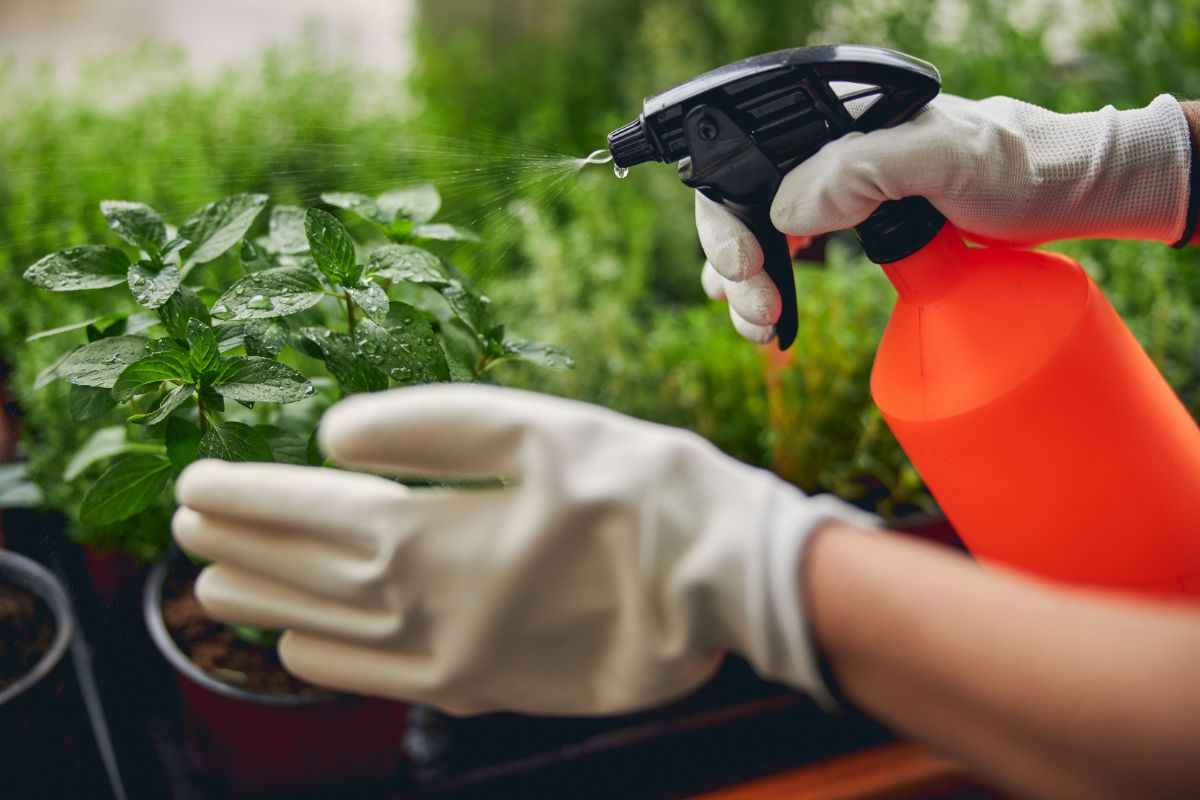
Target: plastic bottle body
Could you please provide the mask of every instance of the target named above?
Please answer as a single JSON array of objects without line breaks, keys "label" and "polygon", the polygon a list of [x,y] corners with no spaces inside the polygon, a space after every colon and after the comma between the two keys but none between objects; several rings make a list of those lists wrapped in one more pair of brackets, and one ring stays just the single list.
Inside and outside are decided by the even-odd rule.
[{"label": "plastic bottle body", "polygon": [[979,557],[1059,581],[1200,601],[1200,430],[1103,294],[1077,264],[1057,254],[999,248],[967,248],[949,224],[930,245],[908,259],[884,267],[900,295],[877,354],[872,376],[872,393],[890,427],[970,550]]}]

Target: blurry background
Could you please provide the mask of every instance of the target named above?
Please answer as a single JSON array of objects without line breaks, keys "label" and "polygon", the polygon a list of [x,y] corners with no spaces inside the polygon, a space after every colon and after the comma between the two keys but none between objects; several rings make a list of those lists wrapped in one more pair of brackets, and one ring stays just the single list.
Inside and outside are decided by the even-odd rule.
[{"label": "blurry background", "polygon": [[[941,69],[946,91],[972,97],[1004,93],[1064,111],[1144,105],[1161,91],[1200,97],[1200,0],[841,0],[208,0],[1,0],[0,25],[0,357],[10,365],[35,472],[54,498],[63,462],[89,431],[65,423],[63,384],[32,392],[32,379],[64,346],[52,339],[25,345],[27,333],[94,317],[105,294],[47,294],[21,282],[20,273],[45,253],[88,241],[110,241],[96,204],[108,198],[145,201],[177,222],[210,200],[239,191],[267,191],[275,201],[313,204],[325,189],[376,193],[407,182],[432,180],[443,190],[450,220],[474,227],[487,242],[450,253],[454,262],[479,280],[518,334],[560,343],[579,364],[572,373],[508,371],[506,382],[602,403],[643,417],[694,428],[740,459],[769,466],[808,490],[830,489],[890,515],[932,506],[919,481],[870,404],[867,382],[871,359],[893,298],[889,284],[844,235],[830,240],[821,261],[799,268],[801,336],[790,358],[780,359],[736,339],[723,308],[704,301],[697,280],[702,259],[693,230],[691,197],[668,166],[644,166],[620,182],[604,167],[546,172],[539,167],[557,154],[580,156],[604,144],[606,132],[639,113],[641,97],[736,58],[781,47],[838,40],[883,45],[929,59]],[[1153,244],[1081,242],[1060,245],[1092,271],[1194,414],[1200,408],[1200,258]]]}]

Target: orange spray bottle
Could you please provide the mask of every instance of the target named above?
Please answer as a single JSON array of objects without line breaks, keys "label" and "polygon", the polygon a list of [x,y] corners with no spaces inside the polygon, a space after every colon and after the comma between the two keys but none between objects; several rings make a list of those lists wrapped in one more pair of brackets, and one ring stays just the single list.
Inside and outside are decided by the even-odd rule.
[{"label": "orange spray bottle", "polygon": [[[1067,583],[1200,601],[1200,430],[1101,292],[1077,264],[1060,255],[1015,249],[968,247],[953,226],[925,200],[916,197],[885,203],[855,230],[869,258],[883,266],[899,296],[878,350],[871,378],[872,394],[885,419],[969,549],[978,557]],[[776,329],[780,350],[791,345],[797,330],[794,278],[786,240],[770,223],[769,208],[783,175],[834,139],[850,131],[865,132],[905,121],[938,93],[941,80],[932,65],[892,51],[850,44],[782,50],[729,64],[647,99],[641,116],[609,135],[609,148],[619,171],[647,161],[679,162],[680,179],[739,216],[763,246],[765,270],[780,290],[784,305]]]}]

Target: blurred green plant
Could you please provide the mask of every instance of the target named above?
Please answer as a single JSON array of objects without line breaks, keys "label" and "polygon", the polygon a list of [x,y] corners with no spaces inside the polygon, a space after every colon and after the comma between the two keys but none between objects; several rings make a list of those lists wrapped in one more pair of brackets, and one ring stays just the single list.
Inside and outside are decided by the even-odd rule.
[{"label": "blurred green plant", "polygon": [[[484,380],[497,363],[520,360],[564,369],[572,362],[555,346],[508,337],[473,284],[440,258],[419,245],[432,241],[476,239],[469,231],[433,221],[442,199],[431,184],[422,184],[371,196],[347,193],[323,194],[329,206],[347,208],[370,223],[387,243],[373,247],[357,244],[341,221],[323,209],[275,205],[265,235],[252,240],[247,236],[269,200],[265,195],[237,194],[203,206],[176,229],[143,202],[104,201],[100,211],[114,233],[135,251],[95,244],[72,247],[43,257],[24,272],[26,281],[52,292],[102,291],[123,285],[131,292],[106,315],[31,335],[34,342],[85,334],[88,342],[66,350],[34,380],[34,390],[57,380],[69,385],[66,413],[73,424],[89,426],[92,434],[53,483],[75,487],[82,495],[75,512],[87,542],[118,546],[144,557],[156,555],[169,539],[163,515],[171,512],[173,478],[197,458],[321,465],[315,431],[320,412],[340,396],[419,383]],[[224,285],[199,282],[197,269],[236,251],[243,276]]]}]

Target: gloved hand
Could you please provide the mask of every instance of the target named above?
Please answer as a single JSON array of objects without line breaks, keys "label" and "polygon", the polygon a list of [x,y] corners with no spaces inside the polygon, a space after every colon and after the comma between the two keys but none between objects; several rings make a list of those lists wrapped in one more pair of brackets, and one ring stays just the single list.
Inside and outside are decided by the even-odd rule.
[{"label": "gloved hand", "polygon": [[191,553],[216,562],[198,577],[196,595],[213,616],[237,623],[287,630],[278,646],[287,669],[319,685],[432,704],[460,714],[510,709],[536,713],[591,714],[622,712],[660,703],[695,688],[713,673],[725,648],[742,654],[764,675],[825,696],[809,642],[798,584],[799,562],[810,534],[831,519],[871,526],[874,519],[830,497],[809,498],[768,473],[736,462],[692,433],[635,420],[591,405],[490,386],[432,386],[348,398],[327,413],[319,433],[324,450],[343,464],[411,475],[507,479],[501,488],[409,489],[379,476],[310,467],[202,461],[188,468],[178,482],[174,536]]},{"label": "gloved hand", "polygon": [[[905,124],[864,134],[852,133],[832,142],[784,177],[770,212],[776,228],[791,235],[815,235],[858,225],[884,200],[923,195],[969,238],[982,243],[1024,246],[1065,239],[1094,237],[1140,239],[1174,243],[1185,231],[1191,134],[1178,100],[1163,94],[1142,110],[1118,111],[1110,106],[1094,113],[1060,114],[1002,96],[977,101],[942,94]],[[780,294],[762,271],[763,252],[750,232],[724,208],[696,193],[696,221],[706,259],[701,283],[712,299],[728,299],[734,326],[744,337],[757,342],[771,341],[780,310]]]}]

